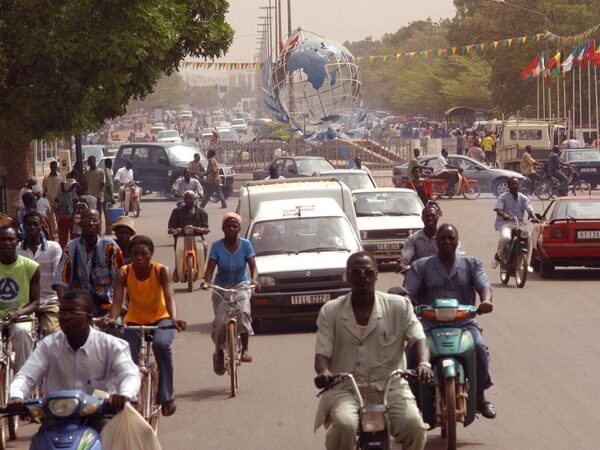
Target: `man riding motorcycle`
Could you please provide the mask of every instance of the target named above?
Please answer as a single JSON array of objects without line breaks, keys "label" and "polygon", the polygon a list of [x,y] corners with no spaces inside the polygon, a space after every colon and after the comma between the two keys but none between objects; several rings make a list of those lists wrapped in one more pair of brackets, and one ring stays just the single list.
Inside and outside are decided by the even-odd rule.
[{"label": "man riding motorcycle", "polygon": [[199,180],[191,177],[190,172],[187,168],[183,170],[183,175],[176,180],[172,187],[172,191],[176,198],[181,199],[184,195],[185,192],[190,191],[194,192],[197,198],[200,200],[202,199],[204,194],[203,189]]},{"label": "man riding motorcycle", "polygon": [[[479,310],[480,314],[493,312],[491,283],[484,271],[482,262],[477,257],[457,255],[456,250],[459,240],[458,232],[455,227],[449,224],[442,224],[438,229],[436,236],[438,254],[430,257],[422,258],[413,262],[406,278],[404,286],[414,303],[428,305],[433,303],[436,299],[456,299],[460,304],[469,305],[476,305],[476,292],[480,299]],[[477,410],[485,417],[490,419],[496,416],[495,406],[485,398],[484,391],[493,385],[489,375],[489,352],[482,336],[481,331],[474,319],[467,319],[456,323],[462,328],[470,331],[474,340],[476,351],[476,368],[477,372],[475,389]],[[426,333],[431,327],[427,320],[422,320]]]},{"label": "man riding motorcycle", "polygon": [[[201,235],[209,234],[208,215],[204,210],[196,205],[196,192],[189,190],[183,194],[183,205],[176,208],[172,211],[168,224],[168,233],[174,235],[177,229],[181,229],[187,225],[192,225],[201,229]],[[174,236],[175,262],[175,268],[173,274],[173,281],[178,282],[183,275],[182,271],[183,266],[184,250],[183,239]],[[208,247],[204,239],[202,239],[202,244],[199,248],[206,256]]]},{"label": "man riding motorcycle", "polygon": [[[495,230],[500,232],[501,237],[498,242],[497,251],[492,262],[492,268],[495,269],[501,260],[502,256],[510,241],[511,237],[511,229],[524,225],[524,215],[526,211],[529,217],[532,222],[537,222],[532,205],[528,197],[519,192],[519,180],[513,177],[509,179],[509,191],[502,194],[497,201],[494,210],[496,213]],[[532,241],[529,235],[528,244],[528,266],[531,260],[532,248]]]}]

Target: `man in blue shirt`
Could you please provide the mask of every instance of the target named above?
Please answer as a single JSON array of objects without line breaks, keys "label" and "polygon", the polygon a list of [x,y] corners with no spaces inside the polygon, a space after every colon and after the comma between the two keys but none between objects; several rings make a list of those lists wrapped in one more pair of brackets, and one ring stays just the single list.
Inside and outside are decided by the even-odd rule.
[{"label": "man in blue shirt", "polygon": [[[528,197],[519,192],[519,180],[513,176],[509,181],[508,185],[509,191],[499,196],[494,209],[496,213],[495,230],[500,232],[501,236],[499,240],[496,253],[492,262],[492,268],[495,269],[501,260],[504,252],[511,239],[511,230],[520,226],[524,225],[524,215],[526,211],[529,217],[532,222],[537,222],[532,205]],[[529,235],[528,244],[528,264],[530,260],[532,252],[532,241]]]},{"label": "man in blue shirt", "polygon": [[553,177],[558,179],[560,183],[559,186],[559,195],[563,196],[567,195],[568,189],[569,178],[560,170],[563,163],[561,163],[559,158],[560,152],[560,146],[554,145],[552,151],[548,157],[547,166],[547,173],[549,177]]},{"label": "man in blue shirt", "polygon": [[[454,226],[447,224],[442,224],[438,229],[436,236],[438,251],[437,255],[419,259],[413,262],[406,278],[404,286],[413,301],[418,304],[432,304],[436,299],[445,298],[453,298],[466,305],[476,305],[476,293],[480,299],[479,314],[489,313],[493,311],[491,284],[483,269],[483,264],[478,258],[470,256],[456,255],[456,250],[459,240],[458,232]],[[484,391],[492,386],[489,371],[489,352],[482,336],[481,331],[474,319],[468,319],[458,323],[462,328],[470,331],[474,340],[476,352],[476,369],[477,373],[476,388],[477,409],[485,417],[490,419],[496,417],[496,410],[492,403],[485,398]],[[423,319],[423,326],[426,332],[431,328],[431,324]]]}]

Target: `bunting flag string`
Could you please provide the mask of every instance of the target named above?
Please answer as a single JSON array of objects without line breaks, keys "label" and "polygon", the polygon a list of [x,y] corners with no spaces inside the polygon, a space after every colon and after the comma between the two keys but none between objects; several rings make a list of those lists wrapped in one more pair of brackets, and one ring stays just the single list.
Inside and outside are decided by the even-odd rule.
[{"label": "bunting flag string", "polygon": [[556,43],[558,47],[562,47],[576,43],[584,40],[588,40],[593,35],[600,29],[600,24],[599,24],[583,32],[576,35],[568,36],[559,36],[546,30],[543,34],[543,38],[551,41]]},{"label": "bunting flag string", "polygon": [[255,70],[262,69],[265,63],[252,62],[254,63],[223,63],[200,61],[182,61],[180,64],[180,69],[205,69],[228,70]]}]

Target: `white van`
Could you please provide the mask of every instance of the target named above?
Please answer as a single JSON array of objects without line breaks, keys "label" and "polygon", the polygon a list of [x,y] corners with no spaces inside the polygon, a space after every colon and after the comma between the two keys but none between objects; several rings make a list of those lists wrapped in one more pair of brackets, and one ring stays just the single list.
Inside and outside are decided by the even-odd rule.
[{"label": "white van", "polygon": [[238,208],[244,222],[242,234],[253,243],[261,290],[251,296],[253,322],[257,326],[263,320],[298,319],[315,319],[323,303],[350,292],[350,288],[345,276],[347,259],[353,253],[363,249],[358,233],[352,197],[348,188],[338,180],[313,178],[306,180],[278,180],[249,183],[242,188]]}]

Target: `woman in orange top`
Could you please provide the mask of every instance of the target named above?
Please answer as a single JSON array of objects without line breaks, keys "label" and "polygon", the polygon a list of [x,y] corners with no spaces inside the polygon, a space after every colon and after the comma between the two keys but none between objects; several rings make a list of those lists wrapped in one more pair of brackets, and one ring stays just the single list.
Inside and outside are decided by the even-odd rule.
[{"label": "woman in orange top", "polygon": [[[173,284],[167,267],[153,261],[154,246],[152,241],[148,236],[138,235],[129,240],[129,253],[132,262],[119,270],[116,277],[113,298],[113,303],[109,317],[103,321],[103,325],[111,325],[122,312],[125,287],[129,298],[128,309],[123,322],[130,325],[151,325],[166,326],[173,325],[175,329],[160,329],[155,331],[152,347],[159,371],[158,389],[156,401],[162,406],[161,410],[164,416],[172,415],[177,410],[173,392],[173,366],[171,345],[177,331],[186,329],[186,322],[177,319]],[[125,330],[122,337],[129,343],[133,360],[137,360],[141,345],[141,336],[136,330]]]}]

